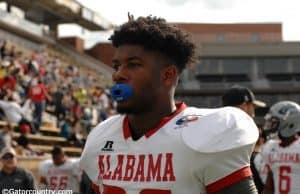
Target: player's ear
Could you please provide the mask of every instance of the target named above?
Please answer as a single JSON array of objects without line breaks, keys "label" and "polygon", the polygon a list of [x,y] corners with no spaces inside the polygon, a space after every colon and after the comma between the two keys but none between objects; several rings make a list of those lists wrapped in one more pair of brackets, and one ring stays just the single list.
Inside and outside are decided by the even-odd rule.
[{"label": "player's ear", "polygon": [[162,77],[161,77],[163,84],[164,82],[166,86],[170,86],[174,84],[175,83],[176,85],[178,74],[178,70],[176,66],[174,65],[169,65],[165,67],[162,70],[162,75],[161,73]]}]

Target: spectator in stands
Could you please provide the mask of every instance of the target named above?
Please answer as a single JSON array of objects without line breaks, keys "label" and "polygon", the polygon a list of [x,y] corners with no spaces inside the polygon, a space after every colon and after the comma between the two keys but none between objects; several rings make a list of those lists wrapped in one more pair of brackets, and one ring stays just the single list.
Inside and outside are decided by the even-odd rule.
[{"label": "spectator in stands", "polygon": [[82,86],[77,87],[76,85],[73,95],[80,104],[85,104],[87,101],[87,93],[86,89]]},{"label": "spectator in stands", "polygon": [[72,107],[74,102],[73,103],[73,99],[72,96],[70,92],[69,93],[67,88],[65,93],[64,91],[64,95],[62,99],[62,105],[59,110],[59,115],[63,117],[58,117],[61,118],[65,118],[69,116],[73,116],[74,115],[72,111]]},{"label": "spectator in stands", "polygon": [[49,105],[53,106],[53,114],[59,119],[64,119],[66,115],[65,114],[65,107],[63,103],[63,100],[64,94],[61,88],[57,84],[53,84],[50,90],[49,94],[51,97],[48,104]]},{"label": "spectator in stands", "polygon": [[223,106],[233,106],[241,109],[247,113],[247,114],[253,118],[255,117],[255,109],[259,107],[266,107],[266,104],[263,102],[255,99],[255,97],[252,91],[248,88],[241,86],[237,85],[230,88],[230,89],[226,91],[222,97]]},{"label": "spectator in stands", "polygon": [[39,65],[35,60],[31,59],[28,63],[28,73],[34,76],[38,76],[39,72]]},{"label": "spectator in stands", "polygon": [[6,76],[7,72],[7,69],[4,64],[6,63],[4,61],[0,61],[0,79],[2,79]]},{"label": "spectator in stands", "polygon": [[17,124],[21,121],[24,114],[23,113],[21,106],[16,102],[14,100],[12,96],[5,96],[3,100],[0,100],[0,107],[3,111],[5,115],[5,119],[8,123],[14,125],[12,124]]},{"label": "spectator in stands", "polygon": [[19,126],[19,130],[21,135],[16,139],[17,145],[17,153],[24,156],[24,155],[27,156],[42,155],[45,153],[37,149],[33,149],[31,146],[30,139],[29,141],[28,135],[30,131],[31,130],[29,125],[27,124],[22,124]]},{"label": "spectator in stands", "polygon": [[11,126],[9,124],[5,124],[0,132],[0,152],[3,148],[7,147],[11,147],[13,144],[12,136],[11,131]]},{"label": "spectator in stands", "polygon": [[5,120],[11,125],[15,125],[28,124],[30,127],[31,125],[31,131],[34,132],[35,132],[35,130],[34,126],[32,126],[31,122],[27,120],[23,111],[25,110],[16,102],[12,96],[7,96],[9,97],[5,97],[4,100],[0,100],[0,107],[3,111],[5,116]]},{"label": "spectator in stands", "polygon": [[0,190],[2,191],[5,189],[12,189],[19,190],[17,189],[26,190],[34,190],[35,188],[35,181],[33,176],[32,173],[22,168],[18,167],[17,162],[16,153],[14,149],[10,147],[5,147],[1,152],[0,156],[1,160],[2,166],[0,173]]},{"label": "spectator in stands", "polygon": [[[0,63],[0,86],[3,90],[0,93],[0,99],[4,98],[5,103],[11,103],[8,100],[8,94],[13,93],[12,97],[15,104],[23,105],[21,108],[23,112],[23,117],[28,121],[34,123],[31,127],[33,133],[35,128],[39,128],[42,123],[41,119],[43,113],[46,109],[45,105],[52,105],[50,113],[56,116],[60,121],[70,115],[75,117],[79,122],[84,123],[89,126],[91,122],[90,115],[83,117],[84,113],[82,108],[85,102],[89,104],[90,90],[96,83],[96,74],[82,67],[86,71],[80,71],[78,66],[70,65],[70,61],[60,61],[62,56],[56,56],[52,58],[48,56],[48,52],[44,49],[38,49],[30,53],[17,45],[7,44],[6,41],[0,41],[0,48],[3,54]],[[106,112],[107,102],[111,100],[104,95],[101,99],[101,121],[107,117]],[[97,123],[97,111],[94,111],[96,103],[88,105],[91,109],[93,123]],[[0,119],[6,118],[4,113],[0,108]],[[52,92],[47,92],[47,88],[51,88],[52,85],[56,86]],[[44,87],[40,87],[36,80],[41,81]],[[107,111],[109,115],[110,107]],[[1,118],[1,110],[3,113]],[[45,99],[48,100],[45,104]]]},{"label": "spectator in stands", "polygon": [[0,45],[0,58],[1,60],[6,56],[7,42],[6,40],[1,40]]},{"label": "spectator in stands", "polygon": [[10,90],[14,90],[14,89],[16,85],[16,80],[12,75],[11,76],[9,72],[6,72],[6,73],[5,77],[1,78],[0,79],[0,89],[5,91]]},{"label": "spectator in stands", "polygon": [[107,117],[107,112],[109,108],[109,98],[105,92],[106,91],[102,88],[98,86],[97,86],[93,96],[94,97],[94,101],[96,105],[98,112],[98,120],[99,122],[104,121]]},{"label": "spectator in stands", "polygon": [[42,115],[45,109],[46,98],[48,97],[47,89],[46,88],[40,77],[38,77],[32,81],[31,86],[29,90],[29,96],[34,105],[34,109],[33,116],[35,129],[38,131],[42,123]]},{"label": "spectator in stands", "polygon": [[17,139],[16,141],[18,145],[22,147],[24,149],[29,151],[33,150],[30,147],[30,142],[27,136],[30,131],[30,126],[26,124],[23,124],[19,126],[19,129],[21,134]]},{"label": "spectator in stands", "polygon": [[10,49],[7,53],[7,58],[8,56],[11,61],[16,58],[17,54],[16,46],[14,45],[12,45]]},{"label": "spectator in stands", "polygon": [[17,54],[17,57],[13,59],[12,58],[10,73],[11,71],[11,73],[17,80],[17,77],[19,74],[20,73],[23,71],[22,66],[22,52],[19,51]]},{"label": "spectator in stands", "polygon": [[72,125],[72,128],[71,128],[69,136],[68,141],[70,145],[73,145],[77,147],[82,147],[83,142],[81,140],[80,135],[78,131],[78,127],[82,127],[81,126],[80,120],[75,120]]},{"label": "spectator in stands", "polygon": [[33,117],[33,112],[34,108],[32,103],[30,99],[26,99],[22,106],[22,111],[24,115],[23,114],[25,121],[26,119],[29,123],[30,122],[32,130],[34,129],[34,126],[32,125]]},{"label": "spectator in stands", "polygon": [[80,103],[77,99],[73,97],[72,99],[71,114],[75,119],[75,120],[79,120],[82,116],[83,114],[82,107]]},{"label": "spectator in stands", "polygon": [[93,116],[92,111],[93,113],[93,108],[91,107],[85,107],[83,113],[83,115],[81,119],[82,130],[81,131],[85,133],[87,133],[85,132],[89,130],[88,129],[92,128],[92,124]]},{"label": "spectator in stands", "polygon": [[67,118],[61,120],[60,129],[61,129],[60,136],[65,138],[68,139],[69,139],[70,135],[70,133],[72,125],[72,118],[68,117],[65,117]]}]

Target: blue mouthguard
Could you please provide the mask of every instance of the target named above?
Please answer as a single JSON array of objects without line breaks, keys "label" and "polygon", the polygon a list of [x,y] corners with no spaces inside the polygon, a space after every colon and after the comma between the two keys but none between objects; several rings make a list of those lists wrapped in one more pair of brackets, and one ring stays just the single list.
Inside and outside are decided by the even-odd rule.
[{"label": "blue mouthguard", "polygon": [[110,90],[110,93],[113,99],[113,100],[117,101],[121,101],[126,100],[133,95],[133,89],[130,85],[124,84],[117,84],[113,86],[112,86]]}]

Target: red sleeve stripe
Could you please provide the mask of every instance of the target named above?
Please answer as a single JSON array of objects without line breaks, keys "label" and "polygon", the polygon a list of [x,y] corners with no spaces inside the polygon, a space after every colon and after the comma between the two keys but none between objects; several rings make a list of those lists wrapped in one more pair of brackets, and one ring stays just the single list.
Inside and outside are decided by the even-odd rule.
[{"label": "red sleeve stripe", "polygon": [[243,168],[236,171],[219,180],[206,186],[206,189],[208,194],[212,194],[216,192],[221,190],[222,189],[235,183],[245,178],[253,176],[251,170],[249,166],[245,166],[247,167],[243,167]]},{"label": "red sleeve stripe", "polygon": [[95,193],[100,193],[100,191],[99,186],[93,183],[92,184],[91,186]]}]

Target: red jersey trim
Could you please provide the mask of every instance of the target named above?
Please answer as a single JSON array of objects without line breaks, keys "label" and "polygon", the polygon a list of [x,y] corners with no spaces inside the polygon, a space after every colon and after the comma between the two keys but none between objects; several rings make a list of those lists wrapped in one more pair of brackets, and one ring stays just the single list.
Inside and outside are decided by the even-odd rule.
[{"label": "red jersey trim", "polygon": [[[184,103],[179,103],[177,104],[176,105],[177,109],[176,110],[172,115],[168,117],[164,117],[160,122],[157,127],[148,131],[145,135],[146,138],[148,138],[161,128],[161,127],[173,118],[181,112],[187,107]],[[126,116],[123,121],[123,130],[124,138],[126,139],[132,136],[131,135],[131,134],[129,126],[129,121],[127,116]]]},{"label": "red jersey trim", "polygon": [[100,191],[99,186],[94,183],[93,182],[91,186],[93,190],[95,193],[100,193]]},{"label": "red jersey trim", "polygon": [[251,170],[249,166],[245,166],[247,167],[243,167],[243,168],[236,171],[227,176],[222,178],[223,179],[217,180],[217,181],[206,186],[206,189],[208,194],[212,194],[216,192],[221,190],[222,189],[235,183],[245,178],[253,176]]}]

